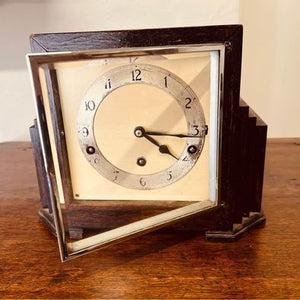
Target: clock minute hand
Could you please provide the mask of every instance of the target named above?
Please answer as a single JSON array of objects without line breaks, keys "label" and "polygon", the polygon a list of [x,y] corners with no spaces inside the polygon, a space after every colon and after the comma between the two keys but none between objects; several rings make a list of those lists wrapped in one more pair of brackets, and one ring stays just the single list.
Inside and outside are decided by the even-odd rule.
[{"label": "clock minute hand", "polygon": [[[178,134],[165,133],[159,132],[149,131],[145,131],[145,135],[146,134],[150,136],[168,136],[182,138],[199,138],[199,136],[197,135]],[[207,129],[205,129],[206,134],[207,133]]]},{"label": "clock minute hand", "polygon": [[182,134],[172,134],[166,133],[156,132],[148,131],[150,132],[145,132],[147,135],[152,136],[150,135],[157,136],[169,136],[181,138],[185,138],[190,137],[195,138],[199,138],[199,136],[188,135]]}]

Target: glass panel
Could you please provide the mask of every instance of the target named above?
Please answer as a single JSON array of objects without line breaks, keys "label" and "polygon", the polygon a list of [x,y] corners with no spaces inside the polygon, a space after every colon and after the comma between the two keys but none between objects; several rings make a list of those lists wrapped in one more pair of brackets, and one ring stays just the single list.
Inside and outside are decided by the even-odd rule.
[{"label": "glass panel", "polygon": [[169,223],[217,205],[217,164],[219,143],[218,130],[220,123],[219,115],[221,58],[222,46],[205,46],[160,49],[145,49],[141,52],[130,51],[126,53],[93,55],[83,52],[76,60],[76,53],[72,56],[55,54],[49,55],[49,62],[43,60],[38,70],[47,125],[50,141],[53,165],[52,185],[55,197],[54,202],[58,212],[57,217],[63,229],[62,235],[63,243],[67,243],[68,257],[85,251]]}]

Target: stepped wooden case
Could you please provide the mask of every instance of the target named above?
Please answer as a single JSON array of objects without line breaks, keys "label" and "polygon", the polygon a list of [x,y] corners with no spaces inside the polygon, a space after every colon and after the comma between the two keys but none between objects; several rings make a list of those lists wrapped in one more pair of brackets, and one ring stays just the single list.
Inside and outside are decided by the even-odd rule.
[{"label": "stepped wooden case", "polygon": [[[237,25],[116,31],[36,34],[30,37],[32,53],[28,55],[28,63],[32,78],[37,117],[30,129],[41,199],[40,219],[57,235],[62,261],[98,248],[169,225],[178,230],[197,230],[204,233],[207,239],[222,241],[234,240],[248,229],[265,221],[261,208],[267,126],[240,97],[241,60],[242,56],[242,26]],[[147,94],[159,95],[161,89],[167,103],[169,95],[173,95],[169,109],[175,102],[173,111],[158,125],[166,126],[176,119],[176,107],[182,106],[182,110],[178,109],[178,116],[184,111],[183,127],[188,131],[176,136],[172,130],[168,134],[145,132],[145,146],[156,149],[156,153],[138,157],[131,151],[133,157],[137,162],[130,170],[137,170],[143,175],[132,175],[135,171],[124,172],[131,158],[124,161],[118,156],[125,144],[121,137],[112,134],[115,124],[111,125],[92,146],[86,146],[85,138],[92,129],[96,138],[96,130],[106,129],[112,117],[110,113],[121,123],[120,113],[125,110],[126,122],[132,118],[126,100],[136,96],[147,108],[141,106],[141,111],[148,111],[140,120],[156,115],[156,104],[148,107],[153,98],[147,98]],[[180,136],[182,141],[180,157],[155,148],[162,137],[157,135],[169,136],[165,143],[171,143]],[[106,139],[121,146],[112,155],[112,159],[120,160],[124,167],[117,168],[101,155],[104,148],[101,141]],[[123,105],[109,108],[102,118],[106,121],[97,123],[97,114],[105,109],[106,103],[114,103],[110,96],[125,90],[128,96],[121,94]],[[89,128],[80,118],[86,111],[93,112]],[[97,93],[91,94],[84,83],[94,77],[92,90],[98,88]],[[175,158],[170,167],[157,171],[158,166],[171,159]],[[150,175],[142,170],[151,170],[151,158],[158,161]],[[177,89],[183,100],[174,100]],[[141,143],[135,128],[135,143]],[[103,82],[103,97],[98,96],[100,89]],[[111,167],[114,171],[114,178],[107,171]],[[128,84],[127,72],[134,84]],[[98,104],[90,96],[100,99]],[[79,134],[79,141],[71,135]],[[69,81],[70,72],[76,73]],[[78,128],[73,124],[77,117]],[[128,184],[127,177],[133,178]],[[98,176],[101,183],[97,186]],[[118,86],[114,87],[118,79]]]}]

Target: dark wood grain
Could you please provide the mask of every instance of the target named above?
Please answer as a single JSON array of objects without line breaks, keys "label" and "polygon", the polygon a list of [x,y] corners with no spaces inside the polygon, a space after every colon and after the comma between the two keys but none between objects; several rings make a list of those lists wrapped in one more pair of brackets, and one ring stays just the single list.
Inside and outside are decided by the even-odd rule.
[{"label": "dark wood grain", "polygon": [[31,146],[27,143],[10,143],[0,144],[0,229],[1,233],[0,254],[0,298],[52,298],[133,299],[158,298],[162,299],[205,298],[218,299],[231,298],[300,299],[300,257],[299,253],[300,239],[300,139],[283,141],[269,141],[267,148],[265,179],[263,198],[263,209],[267,216],[267,222],[264,228],[252,230],[235,243],[216,243],[206,242],[203,236],[191,231],[162,230],[137,238],[62,264],[59,258],[56,240],[39,220],[36,213],[40,206],[38,188]]},{"label": "dark wood grain", "polygon": [[[235,33],[238,39],[242,29],[241,25],[225,25],[221,26],[214,26],[200,27],[203,29],[199,31],[199,27],[163,28],[152,29],[134,30],[97,31],[83,32],[69,32],[51,33],[33,34],[30,38],[31,48],[33,52],[45,52],[72,51],[119,48],[129,47],[177,45],[182,44],[192,44],[196,41],[201,41],[201,43],[217,43],[221,41],[231,41]],[[238,49],[233,50],[238,52]],[[238,80],[238,73],[236,77]]]},{"label": "dark wood grain", "polygon": [[57,153],[59,153],[58,157],[58,161],[59,169],[61,173],[61,177],[63,189],[62,189],[64,196],[65,201],[65,205],[68,207],[71,197],[73,200],[73,194],[69,164],[65,134],[63,123],[62,111],[61,109],[59,92],[57,78],[56,70],[51,67],[45,69],[45,76],[47,84],[48,89],[49,105],[51,113],[51,121],[53,125],[55,144]]}]

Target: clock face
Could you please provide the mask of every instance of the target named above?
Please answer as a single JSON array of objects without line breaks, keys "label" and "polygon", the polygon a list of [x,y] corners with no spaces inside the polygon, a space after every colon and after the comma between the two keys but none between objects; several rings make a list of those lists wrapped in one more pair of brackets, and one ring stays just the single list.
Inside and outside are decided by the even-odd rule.
[{"label": "clock face", "polygon": [[[187,174],[193,167],[201,154],[204,144],[207,127],[202,106],[196,94],[184,80],[169,70],[154,65],[134,62],[114,68],[100,76],[88,89],[82,100],[77,119],[77,136],[82,151],[89,164],[97,170],[97,172],[113,183],[132,189],[145,190],[151,190],[167,186],[177,181]],[[174,132],[174,112],[179,123]]]},{"label": "clock face", "polygon": [[[177,53],[172,50],[168,53],[156,53],[152,51],[148,54],[136,55],[132,54],[83,60],[55,62],[51,67],[56,78],[59,97],[56,101],[61,115],[62,130],[66,145],[67,165],[69,174],[70,194],[74,200],[95,201],[175,201],[179,202],[217,200],[217,171],[219,95],[218,51],[190,51],[185,52],[181,50]],[[45,106],[45,111],[56,175],[61,173],[59,154],[56,145],[51,115],[53,110],[52,100],[47,97],[49,88],[42,67],[40,71],[41,85]],[[66,202],[61,177],[57,175],[58,197],[62,204]]]}]

